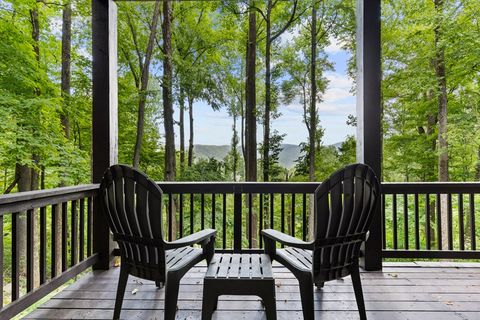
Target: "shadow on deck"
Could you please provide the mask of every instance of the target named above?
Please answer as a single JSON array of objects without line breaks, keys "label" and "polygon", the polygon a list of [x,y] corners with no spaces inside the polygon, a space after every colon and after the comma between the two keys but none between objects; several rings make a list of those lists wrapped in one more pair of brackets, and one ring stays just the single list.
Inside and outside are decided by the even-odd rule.
[{"label": "shadow on deck", "polygon": [[[382,272],[362,273],[362,278],[368,318],[393,320],[400,319],[442,320],[469,319],[480,319],[480,264],[468,263],[428,262],[416,263],[386,263]],[[87,274],[42,305],[25,318],[29,319],[112,319],[119,268],[113,268],[108,271],[97,271]],[[316,318],[324,320],[337,319],[359,319],[350,277],[342,281],[327,282],[323,290],[315,290],[315,302]],[[121,314],[123,319],[163,319],[163,309],[164,289],[157,289],[154,283],[130,277]],[[277,307],[277,318],[287,320],[302,319],[301,306],[298,283],[288,270],[275,263],[274,268],[276,283]],[[202,303],[203,277],[207,267],[201,264],[192,269],[182,280],[180,288],[177,319],[200,319]],[[265,319],[261,303],[256,296],[223,296],[219,298],[218,310],[212,319]]]}]

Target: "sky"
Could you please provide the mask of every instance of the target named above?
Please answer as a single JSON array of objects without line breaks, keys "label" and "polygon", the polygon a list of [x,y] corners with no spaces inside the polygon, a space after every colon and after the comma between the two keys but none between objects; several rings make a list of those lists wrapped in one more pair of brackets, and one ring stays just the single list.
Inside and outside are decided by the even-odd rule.
[{"label": "sky", "polygon": [[[317,104],[321,125],[325,130],[323,144],[328,145],[344,141],[346,136],[355,134],[355,128],[348,126],[346,122],[349,114],[355,115],[355,98],[351,91],[352,81],[347,74],[347,62],[349,58],[349,53],[341,48],[333,38],[331,44],[326,49],[329,59],[334,64],[334,70],[326,73],[329,83],[322,103]],[[194,144],[227,145],[231,142],[233,120],[228,115],[226,110],[213,111],[204,101],[194,102]],[[305,125],[302,121],[303,111],[300,103],[293,103],[288,105],[281,104],[278,109],[282,116],[272,121],[272,129],[286,134],[284,143],[297,145],[307,141],[308,133]],[[258,142],[262,142],[263,132],[261,125],[257,125]],[[187,125],[184,133],[188,138],[189,130]],[[178,118],[178,110],[173,116]],[[177,134],[177,145],[179,145],[179,138]]]}]

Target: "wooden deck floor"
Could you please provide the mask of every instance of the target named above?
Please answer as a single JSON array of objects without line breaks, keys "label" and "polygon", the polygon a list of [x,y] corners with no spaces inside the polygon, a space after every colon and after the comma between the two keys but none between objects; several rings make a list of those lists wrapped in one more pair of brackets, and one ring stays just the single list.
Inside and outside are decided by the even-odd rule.
[{"label": "wooden deck floor", "polygon": [[[386,319],[390,320],[405,319],[435,320],[480,319],[480,264],[430,263],[422,263],[386,264],[382,272],[362,273],[363,287],[369,319]],[[118,272],[118,267],[107,271],[89,273],[42,305],[25,318],[29,319],[112,319]],[[333,319],[359,319],[350,277],[343,281],[333,281],[326,284],[323,290],[315,292],[316,319],[328,320]],[[164,289],[158,290],[152,282],[140,280],[130,277],[122,312],[122,319],[163,319],[163,310]],[[276,284],[278,319],[302,319],[301,306],[298,283],[289,271],[278,265],[274,265]],[[199,319],[201,313],[202,281],[206,269],[204,265],[199,265],[190,271],[181,282],[177,315],[177,319]],[[222,296],[219,301],[218,310],[214,315],[214,319],[265,319],[260,302],[257,297]],[[136,294],[131,293],[137,288]]]}]

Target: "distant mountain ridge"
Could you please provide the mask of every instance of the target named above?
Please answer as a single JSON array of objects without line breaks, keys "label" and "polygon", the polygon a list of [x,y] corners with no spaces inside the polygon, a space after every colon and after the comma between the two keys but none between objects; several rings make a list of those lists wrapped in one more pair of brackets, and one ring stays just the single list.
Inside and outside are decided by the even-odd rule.
[{"label": "distant mountain ridge", "polygon": [[[209,145],[195,144],[194,147],[194,154],[196,157],[204,159],[213,158],[217,160],[223,160],[227,155],[231,148],[231,145]],[[289,169],[295,167],[295,162],[302,154],[300,146],[292,144],[282,144],[281,146],[283,150],[280,152],[279,159],[279,163],[281,166]]]}]

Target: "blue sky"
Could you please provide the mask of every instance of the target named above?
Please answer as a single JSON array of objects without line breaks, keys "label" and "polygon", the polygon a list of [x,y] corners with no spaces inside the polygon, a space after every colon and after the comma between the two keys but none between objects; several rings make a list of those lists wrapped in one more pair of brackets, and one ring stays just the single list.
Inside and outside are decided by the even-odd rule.
[{"label": "blue sky", "polygon": [[[330,60],[334,65],[334,70],[325,74],[330,82],[322,103],[317,104],[321,123],[325,131],[323,143],[327,145],[343,141],[347,135],[355,134],[355,128],[345,125],[349,114],[355,115],[355,96],[350,92],[352,85],[352,81],[347,75],[347,61],[349,57],[349,53],[341,49],[339,44],[332,39],[332,43],[326,50]],[[223,145],[230,144],[233,120],[228,115],[226,110],[213,111],[205,102],[199,101],[194,104],[194,114],[195,144],[204,144]],[[281,134],[286,133],[284,143],[293,144],[298,144],[307,140],[307,130],[302,121],[302,106],[298,103],[293,103],[289,105],[280,105],[279,109],[281,116],[273,121],[272,126]],[[262,128],[259,124],[257,128],[259,143],[262,139]],[[178,109],[173,116],[178,117]],[[185,133],[188,138],[188,126]],[[177,135],[177,145],[179,144]]]}]

